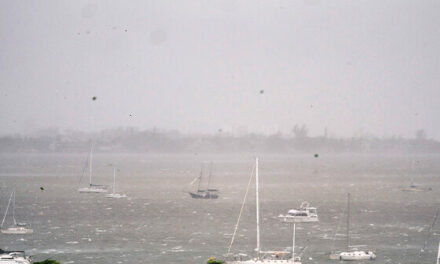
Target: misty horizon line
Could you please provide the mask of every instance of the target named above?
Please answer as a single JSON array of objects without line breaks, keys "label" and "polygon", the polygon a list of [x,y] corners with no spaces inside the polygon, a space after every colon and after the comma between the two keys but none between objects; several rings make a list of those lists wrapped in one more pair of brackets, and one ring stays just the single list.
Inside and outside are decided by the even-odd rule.
[{"label": "misty horizon line", "polygon": [[409,140],[413,139],[424,140],[439,142],[437,139],[428,137],[427,132],[423,129],[419,129],[414,131],[413,137],[407,137],[400,134],[394,134],[390,136],[379,136],[373,133],[366,132],[351,136],[343,136],[332,133],[328,133],[326,129],[324,133],[316,135],[310,135],[307,125],[303,124],[299,125],[295,125],[290,132],[279,131],[270,133],[251,131],[237,131],[218,129],[217,131],[205,132],[187,132],[176,129],[170,129],[157,127],[145,128],[141,128],[133,126],[118,126],[91,131],[86,131],[79,129],[63,129],[52,127],[43,128],[25,133],[10,133],[0,134],[0,138],[17,137],[39,138],[46,137],[69,136],[84,137],[88,137],[92,138],[104,135],[108,135],[118,133],[130,134],[149,133],[154,133],[167,135],[177,137],[204,137],[219,136],[240,138],[238,137],[254,136],[269,137],[276,136],[286,138],[318,138],[341,139],[381,139],[385,140],[390,139],[396,139]]}]

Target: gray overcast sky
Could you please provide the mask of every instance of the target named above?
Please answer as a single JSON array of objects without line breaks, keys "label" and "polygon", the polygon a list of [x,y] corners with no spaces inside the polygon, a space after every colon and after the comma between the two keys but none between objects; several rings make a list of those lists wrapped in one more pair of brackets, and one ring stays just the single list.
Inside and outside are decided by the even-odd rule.
[{"label": "gray overcast sky", "polygon": [[155,127],[190,132],[215,132],[219,129],[233,132],[288,133],[295,124],[306,123],[312,135],[320,135],[327,126],[330,135],[343,136],[375,135],[380,136],[402,135],[413,136],[416,129],[424,128],[430,137],[440,139],[440,1],[359,1],[193,1],[14,1],[0,0],[0,134],[25,133],[48,127],[92,131],[121,126],[134,126],[142,129]]}]

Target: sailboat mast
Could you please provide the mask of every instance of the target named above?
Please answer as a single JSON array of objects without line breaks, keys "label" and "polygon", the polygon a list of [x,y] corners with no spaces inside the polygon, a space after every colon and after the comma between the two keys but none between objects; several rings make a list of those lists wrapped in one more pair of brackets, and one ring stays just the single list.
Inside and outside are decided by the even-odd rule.
[{"label": "sailboat mast", "polygon": [[347,249],[349,252],[350,248],[350,239],[349,235],[350,221],[350,193],[348,193],[347,196],[347,231],[346,229],[347,233],[346,235],[347,237]]},{"label": "sailboat mast", "polygon": [[258,156],[256,159],[256,215],[257,233],[257,246],[256,250],[258,255],[258,260],[260,257],[260,236],[259,209],[259,171]]},{"label": "sailboat mast", "polygon": [[13,219],[14,225],[18,225],[17,224],[15,217],[15,203],[16,197],[15,197],[16,195],[15,190],[14,188],[13,195]]},{"label": "sailboat mast", "polygon": [[439,245],[437,259],[436,264],[440,264],[440,243],[439,241]]},{"label": "sailboat mast", "polygon": [[90,157],[89,172],[89,185],[92,186],[92,150],[94,149],[91,149],[90,153]]},{"label": "sailboat mast", "polygon": [[295,235],[296,227],[294,222],[293,227],[293,233],[292,248],[292,263],[294,264],[295,262]]},{"label": "sailboat mast", "polygon": [[207,191],[209,191],[210,184],[212,173],[212,167],[213,165],[211,161],[210,166],[209,175],[207,187]]},{"label": "sailboat mast", "polygon": [[199,192],[202,179],[203,171],[203,167],[204,169],[203,162],[202,164],[200,173],[199,180],[197,190],[197,192]]},{"label": "sailboat mast", "polygon": [[8,212],[9,206],[10,206],[13,195],[13,192],[12,192],[9,199],[7,207],[5,211],[5,213],[3,219],[1,223],[0,228],[2,228],[6,218]]},{"label": "sailboat mast", "polygon": [[113,195],[115,192],[115,182],[116,172],[116,168],[114,168],[114,173],[113,177],[114,175],[113,179],[114,177],[113,182]]}]

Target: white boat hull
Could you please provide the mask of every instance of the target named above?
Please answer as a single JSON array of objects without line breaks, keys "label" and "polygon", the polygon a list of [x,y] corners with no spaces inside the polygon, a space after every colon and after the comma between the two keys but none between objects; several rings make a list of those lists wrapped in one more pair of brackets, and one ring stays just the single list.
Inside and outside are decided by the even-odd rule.
[{"label": "white boat hull", "polygon": [[22,234],[33,234],[33,229],[30,229],[22,227],[13,227],[6,229],[2,229],[1,232],[3,234],[19,235]]},{"label": "white boat hull", "polygon": [[31,260],[29,258],[25,257],[18,256],[14,256],[14,254],[1,254],[0,257],[0,264],[31,264]]},{"label": "white boat hull", "polygon": [[339,260],[347,261],[366,260],[374,260],[376,259],[376,255],[371,251],[353,251],[349,252],[341,252],[339,255]]},{"label": "white boat hull", "polygon": [[319,221],[318,217],[302,217],[294,216],[296,217],[285,215],[280,215],[279,217],[282,222],[289,223],[306,223],[315,222],[319,222]]},{"label": "white boat hull", "polygon": [[270,259],[266,259],[268,260],[263,259],[261,260],[246,260],[228,261],[224,262],[227,264],[300,264],[302,263],[297,261],[293,262],[291,261],[293,260],[288,260],[282,259],[284,260]]},{"label": "white boat hull", "polygon": [[78,192],[83,193],[107,193],[108,191],[107,189],[99,188],[89,188],[85,187],[87,188],[82,188],[78,189]]},{"label": "white boat hull", "polygon": [[128,196],[124,194],[112,193],[111,194],[107,194],[106,197],[109,198],[114,198],[118,199],[121,198],[125,198]]}]

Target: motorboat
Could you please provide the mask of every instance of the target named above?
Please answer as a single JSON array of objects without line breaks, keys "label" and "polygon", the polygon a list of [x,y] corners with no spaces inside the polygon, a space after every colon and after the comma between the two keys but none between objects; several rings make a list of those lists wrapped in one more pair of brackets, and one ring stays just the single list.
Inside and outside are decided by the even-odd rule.
[{"label": "motorboat", "polygon": [[277,217],[279,217],[281,221],[288,223],[293,223],[291,222],[297,223],[318,222],[319,220],[316,207],[311,207],[309,203],[307,202],[302,202],[299,208],[289,210],[286,215],[281,214]]},{"label": "motorboat", "polygon": [[24,251],[5,251],[1,249],[0,250],[0,264],[30,264],[33,262],[32,261],[31,257],[27,256],[26,256]]}]

